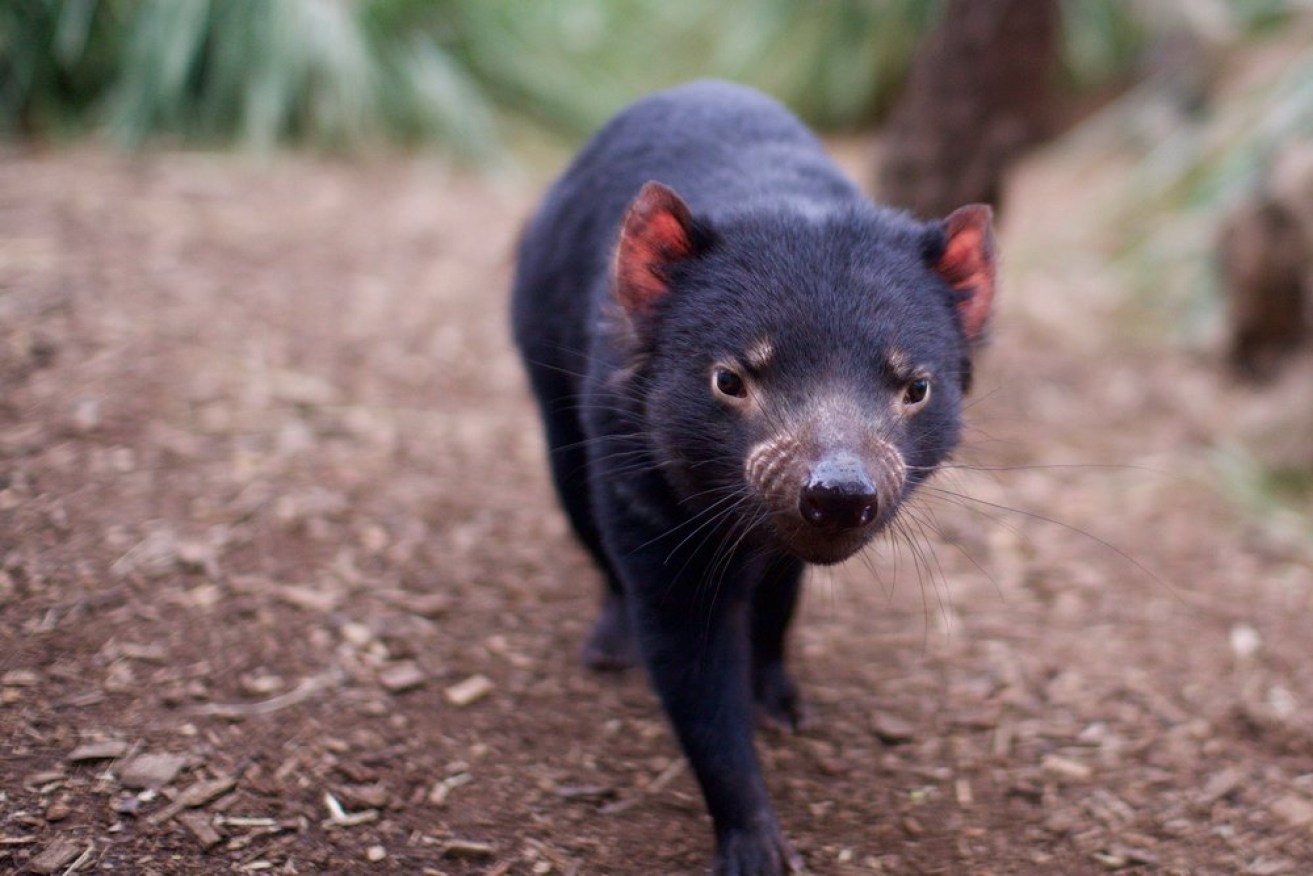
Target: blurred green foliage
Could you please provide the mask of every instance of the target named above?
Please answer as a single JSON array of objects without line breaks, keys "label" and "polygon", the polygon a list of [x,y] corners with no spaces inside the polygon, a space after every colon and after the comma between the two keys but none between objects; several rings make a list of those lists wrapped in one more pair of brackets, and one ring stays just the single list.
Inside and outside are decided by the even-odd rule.
[{"label": "blurred green foliage", "polygon": [[1110,108],[1108,120],[1125,147],[1139,155],[1121,214],[1111,219],[1118,229],[1119,263],[1144,329],[1188,345],[1206,343],[1224,317],[1220,270],[1216,258],[1217,231],[1228,209],[1245,197],[1263,188],[1274,159],[1288,144],[1313,140],[1313,48],[1306,42],[1310,21],[1292,34],[1270,29],[1275,4],[1257,1],[1232,5],[1237,34],[1260,39],[1248,44],[1266,58],[1263,77],[1239,76],[1243,69],[1227,73],[1224,57],[1215,58],[1213,75],[1239,81],[1212,97],[1204,111],[1168,106],[1172,95],[1157,94],[1157,102],[1125,100]]},{"label": "blurred green foliage", "polygon": [[[1117,256],[1113,265],[1127,290],[1124,326],[1157,344],[1169,343],[1212,351],[1226,334],[1228,291],[1219,260],[1219,236],[1223,223],[1237,203],[1269,191],[1273,161],[1293,145],[1313,142],[1313,12],[1298,0],[1236,0],[1212,7],[1218,16],[1207,22],[1185,22],[1202,44],[1206,99],[1200,105],[1176,88],[1183,80],[1147,82],[1085,126],[1085,144],[1134,158],[1120,209],[1110,212],[1106,221]],[[1295,449],[1273,456],[1270,434],[1255,430],[1244,438],[1249,447],[1236,443],[1219,447],[1212,462],[1216,485],[1280,544],[1296,546],[1306,554],[1313,531],[1313,472]],[[1271,415],[1296,437],[1304,435],[1297,402],[1287,417]]]},{"label": "blurred green foliage", "polygon": [[638,0],[549,0],[531,4],[491,3],[473,4],[465,21],[468,66],[508,105],[575,134],[591,131],[623,105],[643,93],[701,76],[718,76],[751,83],[778,96],[814,124],[829,128],[858,126],[886,107],[902,78],[918,40],[933,20],[937,4],[928,0],[836,0],[821,4],[801,4],[787,0],[724,0],[718,3]]},{"label": "blurred green foliage", "polygon": [[[50,137],[104,131],[129,147],[157,137],[264,147],[287,143],[351,150],[373,142],[434,143],[468,156],[486,156],[498,147],[500,118],[528,118],[573,139],[593,129],[616,109],[643,93],[692,78],[716,75],[753,84],[778,96],[812,123],[827,129],[852,129],[877,119],[894,98],[921,36],[934,24],[941,4],[935,0],[831,0],[814,4],[789,0],[516,0],[5,0],[0,5],[0,129],[11,136]],[[1143,36],[1125,5],[1114,0],[1066,0],[1069,80],[1082,84],[1105,82],[1129,64]]]},{"label": "blurred green foliage", "polygon": [[[720,0],[243,0],[3,0],[0,4],[0,134],[48,138],[103,131],[130,147],[158,137],[265,148],[286,143],[350,150],[375,142],[435,143],[469,157],[497,151],[502,117],[526,118],[571,138],[583,136],[636,96],[695,77],[718,76],[753,84],[779,97],[815,126],[846,131],[877,121],[895,97],[920,39],[937,22],[941,0]],[[1077,90],[1102,87],[1131,69],[1163,18],[1125,0],[1063,0],[1065,81]],[[1248,31],[1279,21],[1293,0],[1238,0],[1221,6]]]},{"label": "blurred green foliage", "polygon": [[0,4],[0,129],[7,133],[61,132],[75,126],[75,122],[90,109],[118,69],[124,4],[85,0],[13,0]]},{"label": "blurred green foliage", "polygon": [[285,142],[305,143],[327,148],[354,148],[377,139],[438,142],[468,155],[491,148],[496,141],[488,102],[478,85],[450,51],[415,23],[422,13],[441,12],[452,22],[475,3],[324,0],[6,0],[0,10],[0,125],[10,134],[51,137],[101,128],[129,147],[160,134],[181,139],[239,143],[262,148]]},{"label": "blurred green foliage", "polygon": [[1301,553],[1308,553],[1313,542],[1313,470],[1295,467],[1271,467],[1258,460],[1253,453],[1241,446],[1230,445],[1218,448],[1213,455],[1213,469],[1217,476],[1217,485],[1221,492],[1258,523],[1275,543],[1294,547]]}]

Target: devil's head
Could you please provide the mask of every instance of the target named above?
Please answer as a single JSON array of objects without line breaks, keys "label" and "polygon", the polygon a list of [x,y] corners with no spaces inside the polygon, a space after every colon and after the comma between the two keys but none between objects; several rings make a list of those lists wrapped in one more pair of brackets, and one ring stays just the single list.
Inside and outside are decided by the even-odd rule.
[{"label": "devil's head", "polygon": [[834,563],[851,556],[892,520],[901,503],[956,447],[963,397],[970,385],[971,353],[983,336],[996,284],[990,208],[978,204],[961,208],[942,221],[924,223],[866,204],[837,211],[746,211],[709,221],[694,214],[671,188],[648,182],[631,206],[620,233],[612,279],[618,320],[615,334],[632,359],[625,378],[643,383],[641,426],[679,500],[710,514],[726,509],[778,546],[812,563]]}]

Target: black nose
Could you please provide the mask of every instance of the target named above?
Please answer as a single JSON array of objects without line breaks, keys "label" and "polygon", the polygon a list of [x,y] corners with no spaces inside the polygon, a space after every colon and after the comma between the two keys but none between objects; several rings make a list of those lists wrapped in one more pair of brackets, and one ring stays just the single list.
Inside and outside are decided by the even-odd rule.
[{"label": "black nose", "polygon": [[813,469],[809,480],[802,489],[799,501],[799,510],[805,521],[818,528],[837,529],[851,529],[863,527],[874,521],[878,511],[878,497],[876,489],[863,465],[854,457],[842,456],[823,460]]}]

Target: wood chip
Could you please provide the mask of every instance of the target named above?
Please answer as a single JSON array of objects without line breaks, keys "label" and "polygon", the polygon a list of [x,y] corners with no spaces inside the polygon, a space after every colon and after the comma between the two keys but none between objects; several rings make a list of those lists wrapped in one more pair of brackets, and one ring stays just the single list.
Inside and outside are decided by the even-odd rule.
[{"label": "wood chip", "polygon": [[203,849],[208,850],[222,842],[222,837],[213,825],[211,816],[201,812],[186,812],[178,815],[177,820],[195,836]]},{"label": "wood chip", "polygon": [[1143,848],[1124,846],[1118,846],[1114,851],[1126,859],[1129,864],[1147,866],[1156,868],[1159,863],[1159,857],[1153,852]]},{"label": "wood chip", "polygon": [[406,660],[392,664],[379,671],[378,676],[379,683],[387,690],[392,693],[399,693],[419,687],[426,681],[426,676],[422,669],[413,661]]},{"label": "wood chip", "polygon": [[174,780],[188,759],[184,755],[165,753],[145,753],[132,758],[123,765],[119,772],[119,780],[125,787],[133,789],[161,788]]},{"label": "wood chip", "polygon": [[613,787],[596,785],[586,786],[558,786],[553,789],[553,793],[564,800],[577,801],[599,802],[615,798],[617,793]]},{"label": "wood chip", "polygon": [[383,600],[406,612],[431,619],[443,615],[450,609],[451,599],[447,594],[435,592],[429,593],[417,593],[400,590],[388,590],[377,593]]},{"label": "wood chip", "polygon": [[445,689],[445,694],[448,701],[455,706],[464,707],[474,703],[490,694],[494,688],[493,681],[481,674],[477,674]]},{"label": "wood chip", "polygon": [[375,634],[368,624],[352,621],[342,624],[340,629],[343,639],[357,649],[364,649],[373,643],[375,639]]},{"label": "wood chip", "polygon": [[269,673],[262,672],[246,674],[241,677],[240,682],[243,691],[249,695],[258,696],[267,696],[275,694],[286,687],[286,682],[281,676]]},{"label": "wood chip", "polygon": [[637,806],[645,797],[640,794],[632,796],[607,803],[598,809],[599,814],[606,815],[613,815],[622,813]]},{"label": "wood chip", "polygon": [[462,772],[448,777],[436,783],[427,798],[429,803],[438,806],[444,806],[451,791],[460,786],[468,783],[474,779],[472,775],[466,772]]},{"label": "wood chip", "polygon": [[383,808],[390,798],[390,793],[386,785],[379,783],[350,784],[341,789],[342,795],[348,802],[370,808]]},{"label": "wood chip", "polygon": [[441,845],[441,854],[448,857],[469,858],[487,858],[496,856],[496,849],[493,844],[476,841],[461,839],[449,839]]},{"label": "wood chip", "polygon": [[68,696],[63,702],[63,705],[74,708],[83,708],[103,702],[105,698],[103,691],[99,690],[92,690]]},{"label": "wood chip", "polygon": [[124,642],[117,647],[118,655],[127,658],[159,663],[167,663],[168,655],[165,649],[157,643],[141,644],[143,643]]},{"label": "wood chip", "polygon": [[1042,768],[1047,772],[1058,777],[1076,781],[1084,781],[1089,779],[1092,774],[1090,767],[1077,761],[1058,755],[1045,755],[1041,763]]},{"label": "wood chip", "polygon": [[169,806],[151,816],[149,823],[157,824],[172,818],[184,809],[200,807],[232,789],[236,784],[236,780],[228,776],[222,776],[214,779],[198,781],[183,791]]},{"label": "wood chip", "polygon": [[6,672],[0,676],[0,685],[9,686],[17,686],[26,687],[35,686],[40,683],[40,676],[35,672],[31,670],[21,669],[14,669]]},{"label": "wood chip", "polygon": [[71,864],[83,853],[85,848],[80,840],[69,837],[60,837],[45,848],[27,864],[27,868],[36,874],[51,874],[62,871]]},{"label": "wood chip", "polygon": [[1285,796],[1272,803],[1270,807],[1272,813],[1280,819],[1295,828],[1313,826],[1313,802],[1301,797],[1291,796]]},{"label": "wood chip", "polygon": [[31,774],[23,779],[23,785],[27,788],[34,788],[53,783],[61,782],[67,778],[65,772],[59,768],[51,770],[46,770]]},{"label": "wood chip", "polygon": [[[111,565],[110,572],[116,576],[122,578],[138,573],[150,578],[164,577],[174,568],[176,561],[176,538],[174,532],[168,526],[156,526],[149,531],[144,538]],[[128,470],[132,470],[129,463]]]},{"label": "wood chip", "polygon": [[871,729],[880,740],[888,745],[896,745],[908,743],[915,739],[915,729],[912,724],[895,716],[884,713],[875,713],[871,719]]},{"label": "wood chip", "polygon": [[1229,767],[1213,775],[1204,786],[1200,793],[1199,800],[1201,805],[1208,806],[1230,794],[1239,787],[1246,777],[1245,771],[1235,767]]},{"label": "wood chip", "polygon": [[281,823],[277,819],[269,817],[228,816],[221,819],[221,823],[232,827],[251,828],[270,828],[281,827]]},{"label": "wood chip", "polygon": [[122,756],[128,749],[128,743],[122,740],[112,739],[106,739],[81,745],[76,748],[65,758],[69,761],[76,763],[92,761],[113,759]]},{"label": "wood chip", "polygon": [[342,592],[314,585],[284,585],[275,589],[275,594],[279,600],[296,607],[307,610],[326,613],[336,609],[342,598]]},{"label": "wood chip", "polygon": [[204,572],[209,578],[218,578],[219,570],[217,560],[217,550],[215,546],[204,542],[194,541],[179,541],[176,547],[177,559],[180,565],[188,569]]},{"label": "wood chip", "polygon": [[178,798],[177,802],[188,808],[195,808],[203,805],[232,789],[236,784],[236,780],[229,776],[221,776],[214,779],[199,781],[188,787]]},{"label": "wood chip", "polygon": [[1115,871],[1125,868],[1130,862],[1123,856],[1114,852],[1094,852],[1090,856],[1105,869],[1111,871]]}]

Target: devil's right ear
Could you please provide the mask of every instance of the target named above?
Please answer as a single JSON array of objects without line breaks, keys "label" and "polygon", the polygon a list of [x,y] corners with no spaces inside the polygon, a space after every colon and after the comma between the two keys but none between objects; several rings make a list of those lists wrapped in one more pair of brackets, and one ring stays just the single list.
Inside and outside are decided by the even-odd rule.
[{"label": "devil's right ear", "polygon": [[675,263],[693,257],[706,242],[706,231],[693,217],[687,205],[672,189],[658,182],[647,182],[627,211],[615,255],[613,278],[615,297],[629,315],[650,314],[657,301],[669,292],[669,270]]},{"label": "devil's right ear", "polygon": [[992,210],[987,204],[972,204],[955,210],[939,224],[943,235],[943,245],[931,266],[953,289],[957,297],[955,306],[965,337],[973,344],[980,343],[994,301],[996,285],[996,248],[992,225]]}]

